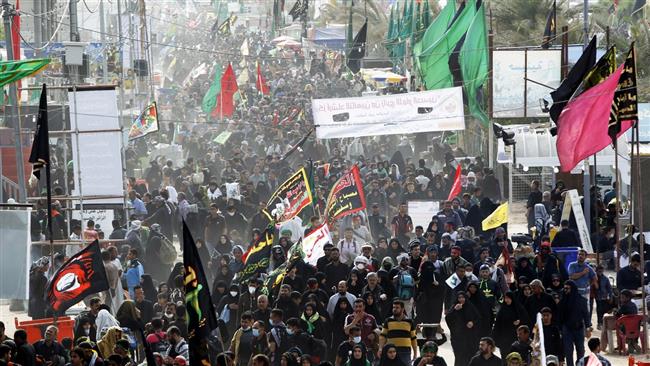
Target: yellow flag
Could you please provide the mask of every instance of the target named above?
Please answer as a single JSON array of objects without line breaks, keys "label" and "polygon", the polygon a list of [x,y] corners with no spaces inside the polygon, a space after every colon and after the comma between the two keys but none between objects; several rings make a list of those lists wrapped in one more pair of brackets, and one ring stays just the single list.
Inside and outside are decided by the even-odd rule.
[{"label": "yellow flag", "polygon": [[482,223],[482,228],[484,231],[498,227],[504,223],[508,222],[508,204],[509,203],[505,202],[496,208],[494,212],[487,217]]}]

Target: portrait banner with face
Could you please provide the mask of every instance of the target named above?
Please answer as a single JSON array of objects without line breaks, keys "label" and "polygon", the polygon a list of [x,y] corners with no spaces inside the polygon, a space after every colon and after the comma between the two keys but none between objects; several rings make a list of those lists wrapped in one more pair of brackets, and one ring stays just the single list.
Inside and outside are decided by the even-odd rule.
[{"label": "portrait banner with face", "polygon": [[95,241],[70,258],[54,275],[47,286],[47,298],[54,314],[60,315],[65,313],[67,309],[89,296],[109,289],[109,285],[102,258],[99,241]]}]

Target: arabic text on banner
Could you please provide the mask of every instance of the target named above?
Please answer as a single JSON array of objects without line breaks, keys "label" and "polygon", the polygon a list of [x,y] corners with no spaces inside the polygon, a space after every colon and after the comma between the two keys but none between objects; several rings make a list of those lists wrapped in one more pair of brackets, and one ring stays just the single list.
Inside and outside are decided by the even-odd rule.
[{"label": "arabic text on banner", "polygon": [[276,223],[281,223],[290,220],[297,215],[306,207],[312,203],[312,195],[304,166],[282,184],[278,188],[268,201],[266,210],[270,213],[281,205],[283,212]]},{"label": "arabic text on banner", "polygon": [[336,183],[330,193],[327,202],[326,215],[329,222],[343,216],[357,212],[366,208],[366,203],[363,185],[360,178],[359,168],[355,164],[348,173],[344,174]]}]

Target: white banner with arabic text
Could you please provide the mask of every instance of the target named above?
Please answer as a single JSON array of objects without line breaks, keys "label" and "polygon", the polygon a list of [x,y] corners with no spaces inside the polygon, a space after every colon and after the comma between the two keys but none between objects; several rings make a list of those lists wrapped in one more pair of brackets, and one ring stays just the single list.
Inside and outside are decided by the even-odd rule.
[{"label": "white banner with arabic text", "polygon": [[389,95],[348,98],[314,99],[312,103],[314,122],[318,139],[399,134],[406,134],[424,132],[465,130],[462,87],[449,88],[429,91]]}]

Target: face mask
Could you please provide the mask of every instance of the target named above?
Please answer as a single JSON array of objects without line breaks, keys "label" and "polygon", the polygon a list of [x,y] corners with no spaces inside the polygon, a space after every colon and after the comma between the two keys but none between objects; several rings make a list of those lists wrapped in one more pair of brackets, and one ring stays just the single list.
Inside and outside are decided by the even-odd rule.
[{"label": "face mask", "polygon": [[362,270],[365,269],[365,265],[362,263],[358,263],[356,266],[356,267],[358,270]]},{"label": "face mask", "polygon": [[174,314],[170,314],[166,313],[164,315],[165,317],[170,319],[174,317]]},{"label": "face mask", "polygon": [[233,211],[234,212],[229,211],[227,212],[229,216],[234,216],[235,212]]},{"label": "face mask", "polygon": [[260,333],[259,329],[255,328],[253,328],[252,331],[252,335],[255,337],[259,337]]},{"label": "face mask", "polygon": [[275,324],[275,323],[270,317],[269,320],[269,324]]},{"label": "face mask", "polygon": [[89,335],[90,331],[90,328],[84,328],[83,330],[85,335]]},{"label": "face mask", "polygon": [[287,328],[286,331],[288,335],[293,335],[294,333],[294,332],[291,328]]},{"label": "face mask", "polygon": [[232,297],[236,297],[238,293],[237,291],[231,291],[229,292]]},{"label": "face mask", "polygon": [[256,289],[257,288],[253,286],[249,286],[248,288],[248,292],[251,294],[255,293]]},{"label": "face mask", "polygon": [[361,343],[361,336],[356,336],[354,337],[353,338],[353,342],[359,344],[357,343]]}]

